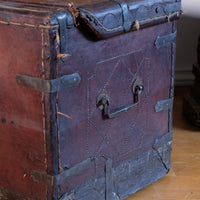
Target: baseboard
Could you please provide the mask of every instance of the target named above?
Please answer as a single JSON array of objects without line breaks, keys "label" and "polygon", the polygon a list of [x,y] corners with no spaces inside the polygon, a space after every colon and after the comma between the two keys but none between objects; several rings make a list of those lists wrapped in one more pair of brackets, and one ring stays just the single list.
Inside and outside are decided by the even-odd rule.
[{"label": "baseboard", "polygon": [[193,85],[194,81],[194,76],[192,72],[192,70],[184,69],[176,69],[175,74],[175,86],[189,86]]}]

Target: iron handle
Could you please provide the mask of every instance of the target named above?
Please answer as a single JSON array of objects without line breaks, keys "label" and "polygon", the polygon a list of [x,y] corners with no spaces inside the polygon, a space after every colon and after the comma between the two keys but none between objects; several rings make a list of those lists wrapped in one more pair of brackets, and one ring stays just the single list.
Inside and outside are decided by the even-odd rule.
[{"label": "iron handle", "polygon": [[134,103],[128,106],[121,109],[117,110],[113,112],[110,111],[110,101],[109,97],[106,93],[102,93],[98,96],[97,101],[97,107],[102,110],[103,119],[104,118],[113,118],[118,116],[128,111],[137,106],[140,102],[140,94],[143,90],[144,88],[142,82],[139,78],[137,78],[132,87],[132,88]]}]

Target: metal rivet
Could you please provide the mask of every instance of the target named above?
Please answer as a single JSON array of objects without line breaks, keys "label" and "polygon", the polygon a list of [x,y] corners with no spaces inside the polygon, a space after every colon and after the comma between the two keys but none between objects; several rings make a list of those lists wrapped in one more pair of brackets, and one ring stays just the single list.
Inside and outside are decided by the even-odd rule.
[{"label": "metal rivet", "polygon": [[6,123],[6,119],[4,118],[1,119],[2,123]]}]

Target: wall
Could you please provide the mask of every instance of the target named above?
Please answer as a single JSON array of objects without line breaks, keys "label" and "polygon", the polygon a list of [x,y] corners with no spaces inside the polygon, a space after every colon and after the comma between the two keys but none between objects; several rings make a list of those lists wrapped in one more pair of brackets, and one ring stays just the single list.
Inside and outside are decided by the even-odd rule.
[{"label": "wall", "polygon": [[178,85],[192,85],[194,78],[194,77],[192,73],[192,66],[195,61],[196,63],[196,49],[197,45],[198,37],[200,34],[200,0],[182,0],[182,9],[184,13],[182,17],[177,23],[178,34],[177,37],[177,48],[176,61],[175,80],[175,84]]}]

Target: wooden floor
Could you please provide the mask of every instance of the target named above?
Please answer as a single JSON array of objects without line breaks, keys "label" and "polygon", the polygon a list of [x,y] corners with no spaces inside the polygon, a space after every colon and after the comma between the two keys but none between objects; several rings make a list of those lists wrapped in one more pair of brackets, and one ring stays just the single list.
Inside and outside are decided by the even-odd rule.
[{"label": "wooden floor", "polygon": [[174,114],[173,133],[173,141],[172,162],[171,166],[172,166],[170,173],[163,178],[149,186],[139,191],[125,200],[200,200],[200,128],[193,127],[187,122],[182,114],[182,97],[185,92],[185,89],[188,90],[188,88],[176,88],[175,91]]}]

